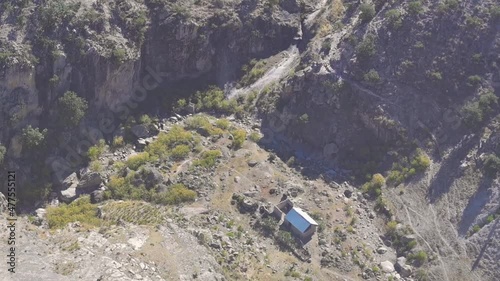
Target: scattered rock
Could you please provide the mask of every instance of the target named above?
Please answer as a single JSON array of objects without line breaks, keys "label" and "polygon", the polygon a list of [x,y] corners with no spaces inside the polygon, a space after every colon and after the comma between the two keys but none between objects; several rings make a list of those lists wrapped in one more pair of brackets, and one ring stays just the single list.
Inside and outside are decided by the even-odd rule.
[{"label": "scattered rock", "polygon": [[90,195],[90,197],[91,203],[95,204],[103,201],[104,197],[104,191],[102,190],[94,190]]},{"label": "scattered rock", "polygon": [[380,247],[376,250],[378,254],[385,254],[387,251],[388,250],[384,247]]},{"label": "scattered rock", "polygon": [[60,194],[61,200],[62,201],[66,203],[70,203],[71,202],[77,198],[76,185],[75,183],[73,186],[68,188],[64,190],[61,190]]},{"label": "scattered rock", "polygon": [[347,198],[350,198],[352,196],[353,192],[350,190],[346,190],[345,189],[344,194]]},{"label": "scattered rock", "polygon": [[102,182],[102,178],[100,174],[95,172],[90,172],[83,175],[80,181],[76,187],[76,188],[81,189],[86,189],[97,188]]},{"label": "scattered rock", "polygon": [[395,270],[393,263],[389,261],[385,261],[380,263],[380,268],[381,268],[383,272],[388,273],[394,272]]},{"label": "scattered rock", "polygon": [[246,163],[251,167],[254,167],[259,163],[255,160],[250,160]]},{"label": "scattered rock", "polygon": [[411,266],[406,264],[406,258],[404,257],[398,257],[395,266],[396,271],[402,276],[400,277],[407,277],[411,275],[413,271],[412,267]]},{"label": "scattered rock", "polygon": [[149,131],[148,127],[145,125],[136,125],[131,128],[131,132],[138,138],[143,138],[148,137],[150,132]]},{"label": "scattered rock", "polygon": [[234,182],[237,183],[239,183],[241,178],[239,176],[235,176],[234,178]]}]

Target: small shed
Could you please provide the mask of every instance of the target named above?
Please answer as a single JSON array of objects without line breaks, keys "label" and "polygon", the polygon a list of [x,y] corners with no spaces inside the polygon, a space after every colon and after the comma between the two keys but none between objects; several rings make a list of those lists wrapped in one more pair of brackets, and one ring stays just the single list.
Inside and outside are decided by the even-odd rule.
[{"label": "small shed", "polygon": [[313,219],[305,212],[301,208],[293,207],[287,214],[285,217],[285,223],[289,225],[291,229],[291,231],[301,239],[306,239],[312,236],[317,229],[318,223]]}]

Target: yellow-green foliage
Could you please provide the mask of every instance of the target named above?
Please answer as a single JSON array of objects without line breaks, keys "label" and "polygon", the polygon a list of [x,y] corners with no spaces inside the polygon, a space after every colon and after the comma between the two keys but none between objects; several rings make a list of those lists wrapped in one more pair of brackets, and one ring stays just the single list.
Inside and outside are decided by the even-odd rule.
[{"label": "yellow-green foliage", "polygon": [[200,159],[193,161],[193,165],[196,166],[200,166],[205,168],[209,168],[215,166],[216,162],[216,160],[222,156],[222,155],[221,151],[217,150],[210,150],[203,152]]},{"label": "yellow-green foliage", "polygon": [[132,200],[141,200],[149,202],[153,202],[159,204],[175,204],[188,201],[193,201],[196,197],[196,192],[190,190],[181,184],[172,185],[167,192],[158,193],[155,187],[149,190],[144,185],[136,186],[132,183],[138,174],[139,173],[130,172],[126,177],[112,176],[108,184],[108,190],[105,191],[105,199]]},{"label": "yellow-green foliage", "polygon": [[252,141],[257,143],[259,140],[260,142],[261,136],[259,133],[253,132],[249,135],[249,139],[252,140]]},{"label": "yellow-green foliage", "polygon": [[430,159],[424,151],[420,149],[417,149],[414,157],[412,161],[411,162],[411,167],[417,171],[418,172],[422,172],[428,169],[430,165]]},{"label": "yellow-green foliage", "polygon": [[143,152],[129,157],[126,162],[126,166],[131,169],[133,170],[137,170],[139,168],[143,165],[150,161],[150,156],[148,152]]},{"label": "yellow-green foliage", "polygon": [[201,111],[203,110],[208,111],[213,110],[222,113],[233,113],[237,112],[239,107],[237,101],[234,99],[229,100],[225,99],[224,93],[221,89],[211,86],[207,91],[201,92],[197,92],[195,95],[196,104],[195,102],[196,110]]},{"label": "yellow-green foliage", "polygon": [[220,137],[223,133],[223,131],[219,128],[212,125],[207,117],[202,115],[198,115],[188,118],[186,121],[186,128],[190,130],[196,130],[201,134],[205,136],[219,135]]},{"label": "yellow-green foliage", "polygon": [[246,73],[245,74],[242,78],[240,82],[241,85],[244,86],[251,84],[258,80],[265,73],[266,69],[265,67],[266,65],[265,61],[258,61],[254,59],[250,61],[249,65],[245,65],[242,67],[242,71]]},{"label": "yellow-green foliage", "polygon": [[99,226],[101,224],[101,220],[97,216],[97,206],[90,203],[90,199],[89,196],[84,196],[73,202],[68,205],[64,204],[56,207],[48,207],[46,216],[50,228],[61,228],[65,227],[68,223],[77,221],[81,223],[86,226],[91,227]]},{"label": "yellow-green foliage", "polygon": [[168,191],[163,193],[158,194],[155,198],[155,202],[161,204],[167,204],[171,205],[194,201],[197,195],[196,192],[189,189],[182,184],[176,184],[171,186],[170,186]]},{"label": "yellow-green foliage", "polygon": [[228,119],[222,118],[224,119],[219,119],[215,122],[215,126],[221,129],[226,130],[228,129],[230,125],[230,121]]},{"label": "yellow-green foliage", "polygon": [[110,181],[108,183],[108,190],[105,191],[105,199],[131,200],[138,200],[151,201],[151,199],[155,193],[154,189],[147,190],[144,185],[136,186],[132,185],[132,181],[136,175],[136,172],[131,172],[125,177],[111,176]]},{"label": "yellow-green foliage", "polygon": [[402,159],[399,163],[394,163],[392,169],[389,173],[386,181],[394,185],[398,185],[418,173],[421,173],[428,169],[430,165],[430,159],[424,151],[420,149],[417,149],[414,154],[414,155],[410,162],[406,157]]},{"label": "yellow-green foliage", "polygon": [[164,215],[159,207],[148,203],[140,201],[124,201],[122,202],[110,202],[103,206],[103,211],[106,215],[104,219],[105,220],[113,222],[124,221],[141,225],[145,225],[150,224],[154,225],[162,223],[164,219]]},{"label": "yellow-green foliage", "polygon": [[179,145],[186,145],[190,147],[196,145],[195,140],[191,132],[185,130],[181,127],[176,125],[172,127],[168,133],[161,132],[156,140],[147,146],[145,150],[147,152],[152,156],[157,158],[164,159],[169,156],[173,148]]},{"label": "yellow-green foliage", "polygon": [[232,147],[233,149],[237,149],[241,148],[246,138],[246,131],[242,129],[237,129],[232,132],[233,138]]},{"label": "yellow-green foliage", "polygon": [[122,147],[125,145],[124,138],[121,136],[116,136],[115,138],[114,136],[113,142],[112,144],[113,148],[117,148]]},{"label": "yellow-green foliage", "polygon": [[191,149],[188,145],[180,144],[182,145],[178,145],[172,149],[170,156],[175,160],[181,160],[187,157],[188,156]]},{"label": "yellow-green foliage", "polygon": [[381,193],[381,189],[385,184],[385,178],[380,174],[374,174],[372,177],[371,181],[364,184],[363,187],[363,191],[370,194],[372,196],[378,197]]},{"label": "yellow-green foliage", "polygon": [[97,144],[89,148],[87,154],[91,161],[95,161],[96,160],[105,152],[106,146],[105,141],[101,139]]}]

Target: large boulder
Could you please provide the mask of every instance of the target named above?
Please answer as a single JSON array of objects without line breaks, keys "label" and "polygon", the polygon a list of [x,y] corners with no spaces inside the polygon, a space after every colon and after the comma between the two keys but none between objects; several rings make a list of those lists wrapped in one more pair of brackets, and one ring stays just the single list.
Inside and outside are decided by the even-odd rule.
[{"label": "large boulder", "polygon": [[86,190],[91,189],[95,189],[99,187],[99,186],[102,182],[102,178],[100,174],[96,172],[89,172],[81,176],[80,181],[77,186],[78,189]]},{"label": "large boulder", "polygon": [[64,203],[69,203],[76,199],[78,197],[76,189],[76,184],[73,184],[72,186],[66,189],[64,189],[60,191],[60,195],[61,201],[66,202]]},{"label": "large boulder", "polygon": [[411,275],[413,270],[413,268],[409,265],[406,264],[406,258],[404,257],[398,257],[395,266],[396,271],[400,274],[401,277],[407,277]]},{"label": "large boulder", "polygon": [[79,182],[77,175],[75,172],[74,172],[62,180],[59,184],[61,189],[64,190],[69,188],[75,184],[78,184]]},{"label": "large boulder", "polygon": [[143,171],[144,182],[145,182],[147,188],[152,188],[157,185],[163,182],[164,182],[164,178],[160,171],[158,169],[150,167],[146,167]]},{"label": "large boulder", "polygon": [[395,271],[395,269],[393,263],[389,261],[385,261],[380,263],[380,268],[381,268],[383,272],[387,273],[391,273]]},{"label": "large boulder", "polygon": [[131,132],[138,138],[145,138],[149,136],[150,132],[147,126],[145,125],[136,125],[131,128]]}]

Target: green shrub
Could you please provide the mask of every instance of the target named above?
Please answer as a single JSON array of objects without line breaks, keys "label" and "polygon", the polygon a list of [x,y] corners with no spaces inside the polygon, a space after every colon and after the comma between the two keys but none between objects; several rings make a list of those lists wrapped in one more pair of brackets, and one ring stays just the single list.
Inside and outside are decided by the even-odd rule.
[{"label": "green shrub", "polygon": [[361,12],[360,17],[363,23],[365,23],[371,21],[375,15],[376,14],[375,7],[374,5],[370,3],[365,2],[361,4],[360,8]]},{"label": "green shrub", "polygon": [[489,215],[486,220],[486,224],[488,224],[494,221],[496,216],[497,215]]},{"label": "green shrub", "polygon": [[366,82],[373,83],[379,83],[380,81],[380,77],[377,71],[373,69],[372,68],[369,72],[364,75],[364,79]]},{"label": "green shrub", "polygon": [[489,154],[483,161],[484,169],[485,174],[491,177],[496,177],[497,174],[500,169],[500,158],[497,156],[493,154]]},{"label": "green shrub", "polygon": [[366,60],[370,58],[375,55],[376,50],[375,41],[375,37],[371,35],[369,35],[364,38],[364,40],[360,42],[356,49],[357,54],[361,60]]},{"label": "green shrub", "polygon": [[232,143],[232,147],[233,149],[237,149],[241,148],[246,138],[246,131],[242,129],[237,129],[233,131],[232,132],[233,139]]},{"label": "green shrub", "polygon": [[414,171],[421,172],[422,172],[428,169],[430,165],[430,159],[424,151],[418,148],[412,161],[411,162],[411,167],[416,170]]},{"label": "green shrub", "polygon": [[374,197],[377,197],[381,195],[381,189],[385,184],[386,182],[384,177],[380,174],[374,174],[372,177],[371,181],[364,184],[362,188],[363,188],[363,192],[367,193]]},{"label": "green shrub", "polygon": [[227,100],[225,99],[224,92],[219,88],[212,85],[209,89],[203,92],[198,91],[195,95],[195,107],[197,111],[214,111],[219,113],[232,114],[237,112],[239,107],[237,102],[235,99]]},{"label": "green shrub", "polygon": [[498,98],[494,93],[492,90],[483,90],[480,95],[479,100],[479,107],[483,112],[483,113],[487,114],[493,111],[493,107],[497,105],[498,103]]},{"label": "green shrub", "polygon": [[402,17],[401,12],[397,9],[392,9],[388,11],[387,11],[385,15],[388,21],[390,26],[395,29],[397,29],[401,27],[402,23]]},{"label": "green shrub", "polygon": [[437,71],[432,71],[428,72],[429,79],[430,78],[435,81],[441,81],[443,79],[442,74],[441,72]]},{"label": "green shrub", "polygon": [[73,127],[78,125],[81,120],[84,116],[88,107],[88,104],[86,100],[76,95],[76,93],[70,91],[63,94],[64,95],[58,99],[57,111],[60,119],[58,119],[62,126],[67,127]]},{"label": "green shrub", "polygon": [[267,234],[274,234],[278,227],[278,223],[273,217],[269,216],[259,221],[259,225],[262,230]]},{"label": "green shrub", "polygon": [[189,154],[191,150],[191,149],[188,145],[180,144],[182,145],[178,145],[172,149],[170,156],[172,158],[175,160],[181,160],[186,158]]},{"label": "green shrub", "polygon": [[104,153],[106,149],[106,145],[104,140],[102,138],[97,144],[89,148],[87,155],[91,161],[99,160],[97,159]]},{"label": "green shrub", "polygon": [[127,59],[127,52],[125,49],[119,48],[117,48],[113,50],[112,54],[112,58],[115,62],[120,64],[125,62]]},{"label": "green shrub", "polygon": [[168,133],[161,132],[156,140],[148,145],[144,150],[149,153],[150,156],[161,159],[164,159],[168,157],[171,151],[170,150],[177,146],[182,144],[187,145],[191,147],[195,144],[195,140],[191,132],[185,130],[181,127],[175,124]]},{"label": "green shrub", "polygon": [[254,142],[257,143],[260,141],[261,137],[261,135],[260,134],[256,132],[252,132],[249,136],[249,139]]},{"label": "green shrub", "polygon": [[99,160],[95,160],[95,161],[90,162],[89,166],[90,170],[94,171],[95,172],[101,172],[103,168],[103,167]]},{"label": "green shrub", "polygon": [[441,3],[440,3],[437,10],[443,13],[448,13],[458,8],[460,1],[461,0],[446,0]]},{"label": "green shrub", "polygon": [[195,166],[199,166],[205,168],[210,168],[215,166],[216,164],[216,160],[222,156],[222,155],[221,151],[217,150],[210,150],[203,152],[200,159],[193,161],[193,165]]},{"label": "green shrub", "polygon": [[467,80],[467,84],[470,86],[477,86],[482,82],[482,78],[478,75],[471,75],[473,76],[469,76]]},{"label": "green shrub", "polygon": [[421,265],[428,260],[428,257],[426,252],[421,250],[414,254],[410,254],[408,257],[408,260],[411,261],[415,261],[420,265]]},{"label": "green shrub", "polygon": [[409,14],[414,15],[412,16],[418,15],[423,13],[423,6],[421,1],[419,0],[415,1],[413,1],[409,2],[408,6],[408,10]]},{"label": "green shrub", "polygon": [[484,113],[479,106],[479,102],[469,102],[463,107],[461,111],[463,118],[464,123],[468,126],[470,127],[474,127],[476,126],[483,121],[484,115]]},{"label": "green shrub", "polygon": [[292,249],[296,247],[296,244],[295,240],[290,232],[282,230],[280,230],[276,236],[276,239],[279,244],[284,247],[290,248]]},{"label": "green shrub", "polygon": [[186,127],[187,129],[191,130],[195,130],[199,133],[204,136],[209,136],[216,135],[220,136],[223,135],[223,131],[219,128],[212,125],[209,120],[206,116],[198,115],[197,116],[193,116],[189,118],[185,121]]},{"label": "green shrub", "polygon": [[115,148],[119,148],[124,146],[125,144],[124,138],[121,136],[116,136],[113,138],[112,147]]},{"label": "green shrub", "polygon": [[464,123],[470,127],[475,127],[483,121],[485,116],[493,111],[493,107],[498,104],[498,97],[490,90],[483,90],[481,93],[478,101],[471,101],[464,105],[462,109],[462,114]]},{"label": "green shrub", "polygon": [[47,129],[40,131],[39,128],[34,128],[33,129],[31,125],[26,126],[22,131],[21,138],[22,145],[28,149],[33,149],[38,148],[45,143],[45,138],[47,134]]},{"label": "green shrub", "polygon": [[230,125],[230,121],[224,118],[222,119],[218,119],[215,124],[215,126],[221,129],[226,130],[228,129]]},{"label": "green shrub", "polygon": [[466,24],[468,28],[475,29],[479,29],[483,26],[484,22],[482,19],[476,16],[467,16],[466,19]]},{"label": "green shrub", "polygon": [[197,195],[196,192],[189,189],[182,184],[176,184],[169,187],[168,191],[161,193],[155,196],[154,201],[159,204],[167,204],[171,205],[178,204],[186,202],[191,202],[195,200]]},{"label": "green shrub", "polygon": [[491,20],[495,21],[496,20],[500,20],[500,5],[493,5],[489,10],[489,12]]},{"label": "green shrub", "polygon": [[96,227],[101,224],[101,220],[97,216],[97,211],[98,209],[96,205],[90,203],[90,199],[89,196],[83,196],[75,201],[69,204],[70,205],[63,204],[57,207],[48,207],[46,214],[48,225],[51,229],[57,228],[61,228],[65,227],[68,223],[77,221],[86,226],[92,227]]},{"label": "green shrub", "polygon": [[242,71],[246,74],[241,78],[240,82],[240,86],[245,86],[249,85],[253,83],[263,76],[265,73],[265,68],[266,64],[265,61],[258,61],[254,59],[250,61],[249,65],[245,65],[242,67]]},{"label": "green shrub", "polygon": [[143,115],[141,115],[139,119],[139,123],[143,125],[149,126],[152,125],[153,121],[149,115],[145,114]]},{"label": "green shrub", "polygon": [[303,124],[307,124],[309,121],[309,117],[307,113],[305,113],[299,117],[299,122]]},{"label": "green shrub", "polygon": [[472,229],[472,232],[473,234],[478,232],[481,228],[479,225],[474,225]]},{"label": "green shrub", "polygon": [[133,170],[137,170],[143,165],[149,162],[151,158],[150,159],[150,154],[147,152],[143,152],[135,155],[130,156],[126,161],[126,166],[131,169]]}]

